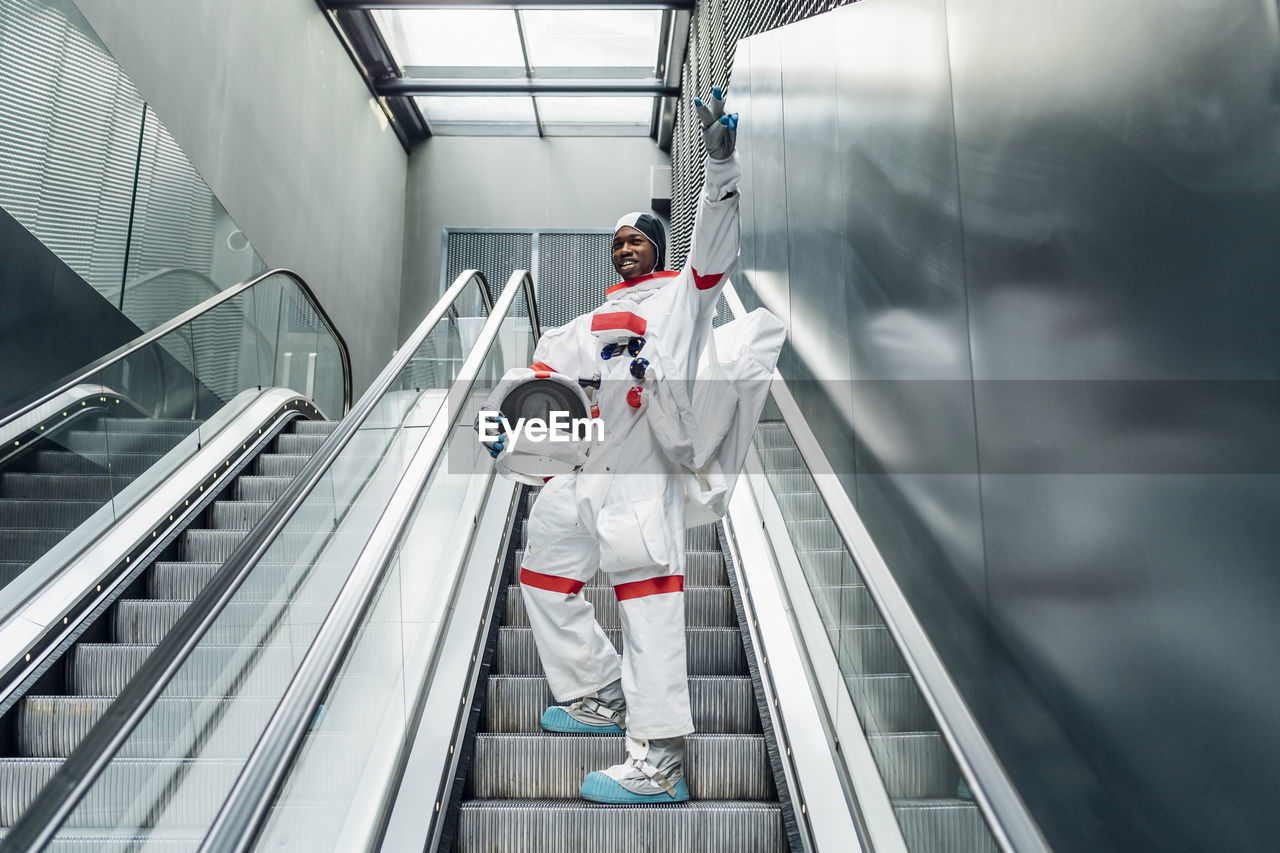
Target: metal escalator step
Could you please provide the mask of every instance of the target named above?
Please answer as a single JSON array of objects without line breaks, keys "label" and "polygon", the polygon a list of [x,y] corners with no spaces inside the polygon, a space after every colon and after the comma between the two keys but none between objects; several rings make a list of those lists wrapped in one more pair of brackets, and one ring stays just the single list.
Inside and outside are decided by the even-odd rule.
[{"label": "metal escalator step", "polygon": [[802,456],[797,448],[791,446],[764,447],[759,449],[762,465],[766,471],[776,471],[788,469],[802,469],[806,467]]},{"label": "metal escalator step", "polygon": [[81,500],[21,500],[0,498],[0,528],[59,529],[68,531],[76,527],[102,505],[101,501]]},{"label": "metal escalator step", "polygon": [[159,433],[132,431],[119,433],[99,431],[77,431],[52,438],[52,443],[77,453],[144,453],[159,457],[173,449],[185,436],[177,432]]},{"label": "metal escalator step", "polygon": [[[685,546],[688,551],[718,551],[720,547],[714,524],[708,524],[686,530]],[[526,518],[522,523],[520,531],[520,543],[527,543],[527,535],[529,522]]]},{"label": "metal escalator step", "polygon": [[[744,675],[748,672],[740,634],[736,628],[687,628],[686,633],[688,675]],[[496,675],[542,675],[543,671],[535,648],[531,628],[500,627],[492,671]],[[621,646],[621,631],[617,629],[605,629],[606,634],[616,649]]]},{"label": "metal escalator step", "polygon": [[254,475],[242,475],[237,479],[234,489],[234,496],[236,500],[274,502],[282,495],[292,481],[293,477],[283,476],[273,477]]},{"label": "metal escalator step", "polygon": [[[295,623],[318,624],[328,611],[330,602],[294,601],[290,603],[265,599],[247,600],[239,597],[234,601],[228,603],[220,616],[203,636],[204,642],[232,644],[242,638],[249,627],[273,621],[287,604],[289,608],[289,619]],[[189,606],[190,601],[138,599],[120,599],[113,608],[112,623],[115,642],[129,644],[155,644],[161,641]]]},{"label": "metal escalator step", "polygon": [[842,673],[863,675],[902,674],[909,671],[887,628],[872,626],[857,626],[836,629],[838,634],[837,655]]},{"label": "metal escalator step", "polygon": [[880,733],[909,732],[927,731],[937,729],[933,717],[919,690],[910,676],[903,674],[892,675],[848,676],[845,680],[865,730]]},{"label": "metal escalator step", "polygon": [[14,580],[31,565],[32,561],[26,560],[4,560],[0,562],[0,586],[6,585]]},{"label": "metal escalator step", "polygon": [[68,530],[30,529],[0,529],[0,553],[11,559],[22,557],[29,558],[28,563],[44,554],[67,535]]},{"label": "metal escalator step", "polygon": [[861,578],[849,553],[842,548],[797,552],[797,557],[807,580],[811,586],[861,585]]},{"label": "metal escalator step", "polygon": [[[292,676],[295,668],[288,649],[278,646],[204,645],[195,649],[166,689],[166,696],[206,696],[219,689],[229,691],[233,688],[243,695],[277,696]],[[151,645],[137,645],[80,643],[72,648],[68,657],[67,682],[71,694],[86,696],[116,696],[155,648]]]},{"label": "metal escalator step", "polygon": [[195,599],[221,567],[222,563],[212,562],[166,562],[153,563],[149,571],[147,590],[148,596],[153,599],[190,601]]},{"label": "metal escalator step", "polygon": [[[208,825],[222,804],[222,792],[229,790],[242,767],[239,761],[160,761],[141,759],[119,759],[108,765],[65,824],[72,827],[104,827],[135,821],[144,826],[162,814],[166,824],[180,826]],[[43,758],[0,758],[0,825],[11,827],[61,765],[61,759]],[[153,803],[165,804],[165,808],[152,810]]]},{"label": "metal escalator step", "polygon": [[941,734],[936,732],[909,732],[868,735],[868,741],[891,800],[911,798],[916,799],[954,798],[960,778],[959,770]]},{"label": "metal escalator step", "polygon": [[104,502],[129,484],[130,479],[125,477],[112,477],[108,475],[73,475],[41,473],[9,472],[0,475],[0,498],[22,500],[37,500],[88,499]]},{"label": "metal escalator step", "polygon": [[[197,853],[203,840],[203,833],[192,830],[139,832],[133,831],[111,831],[100,829],[69,829],[64,827],[58,831],[57,837],[50,841],[44,849],[45,853],[133,853],[144,849],[150,853]],[[6,831],[0,827],[0,843],[5,838]]]},{"label": "metal escalator step", "polygon": [[[685,582],[687,586],[728,586],[727,572],[722,553],[718,549],[714,551],[686,551]],[[587,583],[587,587],[610,587],[607,574],[599,572]],[[516,552],[515,564],[517,571],[523,564],[525,550],[519,548]]]},{"label": "metal escalator step", "polygon": [[275,442],[274,452],[280,454],[301,454],[309,457],[316,452],[327,438],[327,434],[293,434],[285,432],[277,436]]},{"label": "metal escalator step", "polygon": [[[761,732],[751,681],[747,676],[701,676],[689,678],[690,701],[694,725],[697,731],[707,733],[757,734]],[[485,728],[492,733],[541,733],[539,721],[544,710],[554,702],[545,678],[538,676],[489,676],[485,705]]]},{"label": "metal escalator step", "polygon": [[788,469],[772,471],[766,469],[766,478],[776,494],[817,493],[816,485],[807,470],[797,469]]},{"label": "metal escalator step", "polygon": [[34,456],[32,466],[35,473],[100,475],[109,473],[119,477],[135,477],[143,473],[159,459],[159,455],[143,453],[113,453],[109,455],[101,453],[77,453],[62,451],[38,451]]},{"label": "metal escalator step", "polygon": [[[730,590],[726,587],[700,587],[686,586],[683,592],[686,612],[685,623],[691,627],[734,627],[737,623]],[[581,594],[594,605],[596,619],[604,628],[621,627],[617,598],[612,589],[599,587],[585,587]],[[523,597],[523,588],[519,585],[508,586],[504,625],[515,627],[530,625]]]},{"label": "metal escalator step", "polygon": [[333,420],[328,421],[308,420],[295,420],[292,425],[293,433],[300,435],[322,435],[326,436],[330,434],[337,428],[339,421]]},{"label": "metal escalator step", "polygon": [[181,536],[183,558],[195,562],[213,562],[221,564],[226,560],[235,548],[244,538],[248,531],[240,530],[187,529]]},{"label": "metal escalator step", "polygon": [[998,847],[990,833],[976,804],[965,800],[901,800],[894,803],[893,807],[908,849],[941,853],[997,853]]},{"label": "metal escalator step", "polygon": [[209,526],[213,529],[246,531],[255,526],[272,504],[270,501],[226,500],[218,500],[213,503],[209,515]]},{"label": "metal escalator step", "polygon": [[142,432],[147,433],[177,433],[181,435],[186,435],[192,431],[204,421],[199,420],[183,419],[138,418],[103,418],[97,422],[100,428],[112,433]]},{"label": "metal escalator step", "polygon": [[264,453],[257,458],[257,474],[265,476],[294,478],[303,470],[310,457],[303,455]]},{"label": "metal escalator step", "polygon": [[786,526],[797,551],[841,549],[843,542],[835,525],[829,518],[808,520],[795,520],[787,522]]},{"label": "metal escalator step", "polygon": [[455,853],[490,853],[494,851],[537,851],[541,853],[580,853],[587,850],[632,851],[657,851],[671,853],[783,853],[789,849],[778,803],[699,800],[676,805],[604,806],[573,799],[541,801],[473,800],[461,804]]},{"label": "metal escalator step", "polygon": [[884,624],[866,586],[859,585],[815,586],[810,587],[815,603],[825,625],[829,627],[842,627],[874,625],[878,626]]},{"label": "metal escalator step", "polygon": [[[503,798],[575,798],[586,774],[625,761],[624,739],[621,735],[476,734],[468,785],[470,796],[484,799]],[[692,798],[705,799],[766,800],[776,796],[763,736],[710,734],[696,734],[686,737],[686,781]]]},{"label": "metal escalator step", "polygon": [[817,492],[811,493],[800,493],[782,494],[777,498],[785,519],[811,519],[828,518],[829,514],[821,497]]}]

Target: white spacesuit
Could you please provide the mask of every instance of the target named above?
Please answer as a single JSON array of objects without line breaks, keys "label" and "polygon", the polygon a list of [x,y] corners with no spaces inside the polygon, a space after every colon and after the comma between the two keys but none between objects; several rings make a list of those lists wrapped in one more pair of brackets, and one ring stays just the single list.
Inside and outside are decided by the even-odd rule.
[{"label": "white spacesuit", "polygon": [[[627,732],[628,760],[623,764],[590,774],[581,788],[584,798],[615,803],[683,801],[689,797],[683,774],[683,737],[694,730],[688,694],[684,600],[686,505],[695,430],[690,404],[701,356],[711,339],[716,302],[739,253],[738,162],[732,148],[736,116],[725,116],[719,90],[709,110],[702,105],[705,125],[719,124],[722,159],[708,158],[688,258],[681,272],[660,270],[665,239],[653,218],[631,213],[620,221],[614,234],[641,232],[654,246],[657,271],[630,277],[607,290],[605,304],[559,328],[546,330],[536,349],[534,369],[581,378],[600,376],[593,402],[606,432],[579,470],[550,478],[535,502],[529,519],[527,548],[519,577],[531,626],[552,693],[560,703],[576,700],[572,706],[548,708],[541,725],[552,732]],[[603,568],[618,598],[624,649],[619,656],[595,619],[593,605],[580,594],[585,583]],[[780,331],[767,366],[766,377],[781,345]],[[631,262],[619,263],[615,247],[615,264],[625,276]]]}]

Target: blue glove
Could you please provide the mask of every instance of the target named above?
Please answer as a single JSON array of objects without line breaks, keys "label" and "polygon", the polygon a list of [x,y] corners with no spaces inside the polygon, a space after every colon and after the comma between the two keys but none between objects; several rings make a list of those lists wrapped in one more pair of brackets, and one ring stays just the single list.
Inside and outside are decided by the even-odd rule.
[{"label": "blue glove", "polygon": [[694,103],[700,119],[706,151],[710,158],[723,161],[731,158],[736,144],[736,129],[738,121],[738,114],[724,114],[724,90],[715,86],[712,91],[712,99],[709,105],[704,103],[700,98],[695,98]]}]

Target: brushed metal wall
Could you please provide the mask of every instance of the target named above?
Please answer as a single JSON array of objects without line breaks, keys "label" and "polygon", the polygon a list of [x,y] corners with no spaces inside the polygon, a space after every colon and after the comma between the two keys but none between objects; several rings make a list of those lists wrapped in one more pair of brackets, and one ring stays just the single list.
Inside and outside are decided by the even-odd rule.
[{"label": "brushed metal wall", "polygon": [[791,334],[781,364],[859,510],[1052,843],[1059,850],[1270,849],[1280,834],[1280,714],[1280,566],[1280,334],[1280,241],[1270,234],[1280,217],[1280,34],[1275,3],[1258,0],[1199,0],[1193,3],[1012,0],[868,0],[740,43],[731,84],[746,175],[741,289],[748,305],[764,304],[789,323]]}]

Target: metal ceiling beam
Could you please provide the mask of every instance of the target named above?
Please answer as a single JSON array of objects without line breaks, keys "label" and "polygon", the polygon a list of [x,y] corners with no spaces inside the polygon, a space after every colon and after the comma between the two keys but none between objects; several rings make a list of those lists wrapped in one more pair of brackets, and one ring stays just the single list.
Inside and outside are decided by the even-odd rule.
[{"label": "metal ceiling beam", "polygon": [[439,79],[400,78],[375,81],[377,95],[385,96],[442,95],[447,96],[506,95],[631,96],[653,96],[676,97],[680,91],[678,86],[670,86],[658,80],[640,81],[591,81],[579,80],[551,81],[498,79],[493,80]]},{"label": "metal ceiling beam", "polygon": [[433,0],[360,0],[318,0],[329,10],[416,9],[465,8],[510,9],[661,9],[693,10],[695,0],[620,0],[614,3],[603,0]]}]

